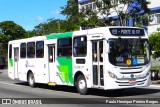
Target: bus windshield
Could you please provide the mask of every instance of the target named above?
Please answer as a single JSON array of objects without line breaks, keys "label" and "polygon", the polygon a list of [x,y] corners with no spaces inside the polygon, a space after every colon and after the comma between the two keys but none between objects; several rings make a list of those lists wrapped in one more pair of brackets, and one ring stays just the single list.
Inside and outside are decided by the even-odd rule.
[{"label": "bus windshield", "polygon": [[117,66],[133,66],[144,65],[148,63],[149,63],[150,59],[150,49],[149,44],[147,39],[139,39],[141,38],[135,39],[125,39],[119,38],[117,39],[109,39],[109,45],[110,49],[109,58],[110,63]]}]

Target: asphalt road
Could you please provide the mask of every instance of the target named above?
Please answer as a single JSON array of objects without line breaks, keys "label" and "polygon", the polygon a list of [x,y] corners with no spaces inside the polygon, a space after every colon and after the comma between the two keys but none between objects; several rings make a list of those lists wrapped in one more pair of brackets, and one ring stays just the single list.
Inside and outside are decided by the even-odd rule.
[{"label": "asphalt road", "polygon": [[[38,85],[34,88],[29,87],[27,83],[26,82],[14,81],[9,78],[8,79],[7,70],[0,70],[0,98],[12,98],[13,102],[13,99],[18,100],[18,98],[23,98],[20,100],[27,101],[29,100],[27,98],[31,99],[35,98],[38,101],[40,101],[39,98],[45,98],[42,101],[43,105],[14,105],[17,107],[22,107],[20,106],[27,107],[35,106],[40,107],[40,106],[47,107],[53,106],[64,107],[84,107],[90,107],[105,106],[113,107],[117,106],[122,107],[133,107],[137,106],[142,107],[148,107],[152,106],[159,107],[160,105],[160,104],[128,104],[124,103],[120,104],[105,104],[109,99],[110,103],[115,102],[111,99],[118,101],[115,99],[118,98],[118,100],[131,100],[133,101],[134,99],[138,101],[143,99],[145,98],[149,99],[150,98],[155,98],[151,100],[153,100],[156,98],[160,98],[160,85],[158,84],[143,88],[137,88],[127,89],[122,92],[111,91],[107,91],[94,89],[90,89],[89,95],[79,95],[75,87],[63,86],[54,86],[54,87],[42,84],[36,84]],[[11,105],[0,105],[1,106],[5,107],[9,107]],[[43,102],[53,103],[51,104],[44,104]],[[91,103],[92,104],[87,104],[87,103]],[[71,103],[74,102],[75,104]]]}]

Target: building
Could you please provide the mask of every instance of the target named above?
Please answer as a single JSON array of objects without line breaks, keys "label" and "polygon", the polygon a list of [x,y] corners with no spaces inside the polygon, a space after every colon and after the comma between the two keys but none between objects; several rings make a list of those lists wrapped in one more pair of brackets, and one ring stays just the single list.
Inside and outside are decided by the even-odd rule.
[{"label": "building", "polygon": [[[81,10],[90,9],[94,11],[98,11],[99,8],[96,6],[95,0],[79,0],[79,12],[81,12]],[[117,12],[114,10],[116,9],[110,9],[109,13],[111,13],[111,14],[107,16],[105,15],[100,14],[102,13],[98,13],[97,15],[100,19],[107,20],[107,18],[111,18],[112,17],[114,21],[113,23],[118,26],[119,25],[120,25],[119,21],[116,19],[118,19],[117,15],[118,16]],[[111,0],[111,3],[116,4],[118,3],[118,0]],[[103,7],[105,4],[100,0],[98,1],[101,3],[101,7]],[[120,8],[124,6],[122,5],[118,5],[120,6],[116,8],[118,10],[122,9]],[[123,10],[125,10],[124,8]]]},{"label": "building", "polygon": [[[151,20],[151,21],[148,26],[144,26],[149,30],[147,30],[149,35],[150,34],[152,33],[160,30],[160,7],[159,0],[147,0],[151,3],[147,6],[149,7],[151,11],[151,15],[149,16]],[[81,11],[83,9],[88,9],[97,10],[98,8],[96,7],[95,0],[79,0],[79,11]],[[118,18],[117,15],[118,17],[117,11],[116,13],[114,9],[112,9],[110,10],[111,14],[107,17],[112,17],[114,20],[114,24],[118,26],[119,24],[120,26]],[[131,17],[129,20],[125,20],[125,26],[134,26],[135,22],[136,23]],[[125,8],[127,8],[123,6],[123,4],[119,5],[119,7],[115,8],[119,10],[123,7],[124,7],[123,10],[123,11],[127,11],[126,10]],[[118,3],[118,0],[112,0],[110,1],[114,4]],[[105,19],[103,18],[105,17],[100,14],[96,14],[102,19]],[[104,5],[102,1],[102,6]],[[98,0],[100,1],[102,0]]]},{"label": "building", "polygon": [[148,30],[148,34],[154,33],[155,32],[160,31],[160,5],[159,0],[149,0],[150,2],[151,3],[147,6],[149,7],[151,11],[151,15],[150,16],[151,22],[149,23]]}]

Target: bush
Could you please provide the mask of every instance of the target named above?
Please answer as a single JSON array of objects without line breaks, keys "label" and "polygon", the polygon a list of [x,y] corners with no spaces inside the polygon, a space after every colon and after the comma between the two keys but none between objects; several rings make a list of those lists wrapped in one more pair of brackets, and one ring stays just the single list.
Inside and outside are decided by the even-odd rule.
[{"label": "bush", "polygon": [[152,34],[149,36],[149,41],[151,46],[151,50],[154,50],[155,51],[153,55],[152,54],[153,58],[157,58],[160,57],[160,32],[156,32]]}]

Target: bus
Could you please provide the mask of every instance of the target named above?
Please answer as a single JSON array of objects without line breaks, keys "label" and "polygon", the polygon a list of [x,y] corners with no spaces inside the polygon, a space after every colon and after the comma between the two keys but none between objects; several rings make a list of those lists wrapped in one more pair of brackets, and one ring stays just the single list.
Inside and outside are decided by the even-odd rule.
[{"label": "bus", "polygon": [[29,83],[29,86],[34,87],[36,83],[40,83],[47,84],[53,86],[58,85],[62,85],[75,86],[78,92],[83,95],[87,94],[89,88],[93,88],[107,90],[119,90],[128,88],[149,86],[151,83],[151,76],[150,47],[147,34],[143,28],[133,27],[124,27],[104,27],[96,28],[85,30],[70,32],[51,34],[43,36],[38,36],[24,39],[9,41],[8,48],[8,74],[11,79],[15,80],[25,81]]}]

